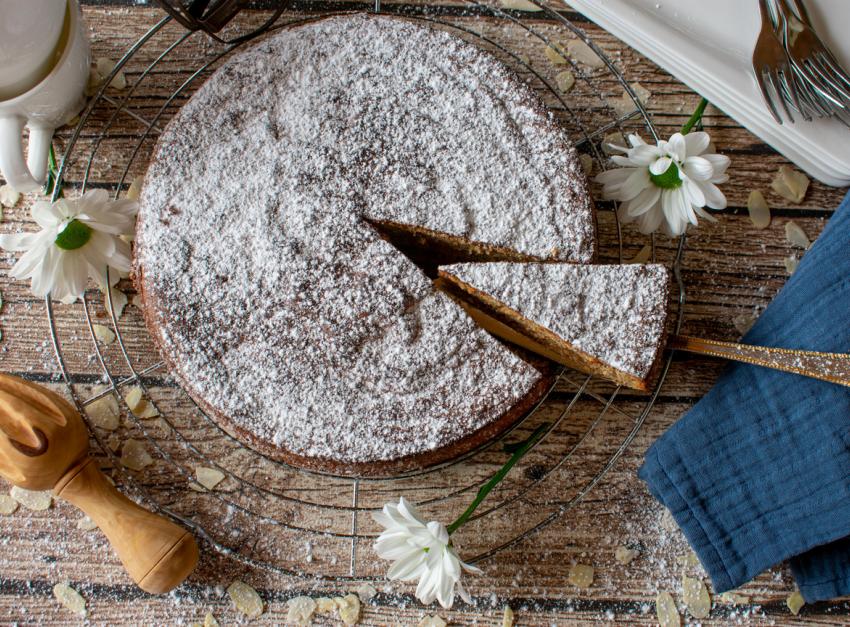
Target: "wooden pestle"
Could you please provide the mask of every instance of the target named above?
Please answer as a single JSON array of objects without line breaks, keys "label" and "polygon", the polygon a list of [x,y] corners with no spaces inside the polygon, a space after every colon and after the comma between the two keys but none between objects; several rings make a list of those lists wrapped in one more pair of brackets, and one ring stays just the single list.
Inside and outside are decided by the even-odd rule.
[{"label": "wooden pestle", "polygon": [[88,515],[106,535],[130,576],[144,590],[151,593],[164,593],[179,585],[193,570],[198,560],[198,547],[192,535],[186,530],[172,522],[141,507],[120,493],[104,476],[88,452],[89,434],[79,414],[69,402],[46,388],[10,375],[0,374],[0,474],[17,486],[33,490],[53,490],[55,495],[72,503]]}]

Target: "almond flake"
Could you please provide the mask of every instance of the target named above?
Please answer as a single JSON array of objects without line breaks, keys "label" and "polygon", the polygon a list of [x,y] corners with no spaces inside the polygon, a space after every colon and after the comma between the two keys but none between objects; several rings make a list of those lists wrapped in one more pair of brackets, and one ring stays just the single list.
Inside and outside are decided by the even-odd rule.
[{"label": "almond flake", "polygon": [[500,0],[502,7],[506,9],[531,12],[536,12],[544,10],[541,7],[528,0]]},{"label": "almond flake", "polygon": [[[112,301],[112,306],[115,312],[116,318],[120,318],[128,302],[128,297],[121,291],[114,287],[110,287],[110,294]],[[109,305],[105,297],[104,302],[104,308],[108,311]],[[101,291],[105,296],[106,292],[104,286],[99,286]]]},{"label": "almond flake", "polygon": [[811,242],[803,230],[795,221],[788,221],[785,225],[786,240],[792,245],[804,249],[804,250],[810,248]]},{"label": "almond flake", "polygon": [[738,605],[745,605],[750,603],[750,598],[746,596],[731,592],[725,592],[718,596],[720,601],[725,604]]},{"label": "almond flake", "polygon": [[786,600],[786,604],[793,615],[798,615],[805,602],[800,592],[797,590],[792,593]]},{"label": "almond flake", "polygon": [[645,264],[650,259],[652,252],[652,246],[647,244],[643,246],[639,252],[631,259],[625,262],[631,264]]},{"label": "almond flake", "polygon": [[615,131],[605,135],[602,144],[602,151],[607,155],[619,154],[617,153],[619,152],[611,147],[613,146],[625,148],[627,146],[627,142],[620,131]]},{"label": "almond flake", "polygon": [[103,344],[110,344],[115,341],[115,334],[110,328],[103,325],[97,324],[93,324],[93,330],[94,334],[98,341],[99,341]]},{"label": "almond flake", "polygon": [[377,595],[377,591],[374,586],[368,583],[364,583],[354,590],[362,602],[366,602],[369,601]]},{"label": "almond flake", "polygon": [[356,625],[359,619],[361,610],[360,598],[353,594],[348,594],[344,597],[335,597],[334,600],[337,606],[340,618],[345,625]]},{"label": "almond flake", "polygon": [[20,199],[21,194],[9,185],[5,184],[0,187],[0,206],[10,208],[17,204]]},{"label": "almond flake", "polygon": [[582,153],[578,156],[585,175],[589,177],[593,173],[594,161],[592,156],[586,153]]},{"label": "almond flake", "polygon": [[[107,58],[99,58],[96,63],[96,71],[99,77],[98,86],[103,83],[116,66],[117,63]],[[120,70],[113,78],[109,85],[109,87],[119,90],[123,90],[126,86],[126,79],[123,70]]]},{"label": "almond flake", "polygon": [[562,93],[566,94],[575,86],[575,77],[572,72],[568,70],[564,70],[556,75],[555,79],[558,90]]},{"label": "almond flake", "polygon": [[310,597],[304,596],[291,598],[287,603],[287,623],[289,623],[301,626],[306,626],[311,624],[313,615],[317,607],[316,601]]},{"label": "almond flake", "polygon": [[218,469],[199,466],[195,468],[198,485],[199,484],[208,490],[212,490],[225,478],[225,474]]},{"label": "almond flake", "polygon": [[120,424],[120,414],[117,402],[114,395],[110,394],[93,402],[87,406],[86,410],[90,423],[94,426],[109,431],[114,431]]},{"label": "almond flake", "polygon": [[568,62],[567,54],[563,47],[559,43],[552,42],[546,45],[544,52],[545,55],[553,65],[566,65]]},{"label": "almond flake", "polygon": [[53,586],[53,595],[63,606],[73,613],[82,617],[86,616],[86,603],[84,598],[75,590],[69,585],[65,583],[60,583]]},{"label": "almond flake", "polygon": [[594,573],[593,567],[585,564],[575,564],[570,570],[568,577],[568,581],[572,584],[580,588],[588,588],[593,583]]},{"label": "almond flake", "polygon": [[243,582],[236,580],[227,588],[227,592],[238,611],[251,618],[259,617],[263,612],[264,605],[261,598],[254,588]]},{"label": "almond flake", "polygon": [[107,445],[110,450],[114,453],[118,451],[121,446],[122,442],[120,437],[116,435],[112,435],[107,441]]},{"label": "almond flake", "polygon": [[139,471],[153,463],[153,459],[147,451],[143,442],[133,439],[129,439],[124,443],[120,460],[123,465],[132,470]]},{"label": "almond flake", "polygon": [[19,502],[12,497],[7,495],[0,495],[0,515],[11,515],[17,510],[19,506]]},{"label": "almond flake", "polygon": [[[646,105],[653,94],[638,82],[630,83],[630,86],[635,94],[639,102]],[[629,101],[632,99],[624,89],[624,96],[629,97]]]},{"label": "almond flake", "polygon": [[126,199],[136,201],[139,199],[141,193],[141,189],[143,181],[143,176],[139,175],[134,178],[130,184],[127,190]]},{"label": "almond flake", "polygon": [[638,550],[629,548],[625,546],[620,546],[615,549],[615,558],[617,562],[623,565],[629,565],[640,553]]},{"label": "almond flake", "polygon": [[509,606],[505,606],[503,616],[502,627],[513,627],[515,623],[515,615],[513,611]]},{"label": "almond flake", "polygon": [[319,597],[316,601],[316,612],[322,614],[326,614],[335,613],[337,605],[333,599],[329,597]]},{"label": "almond flake", "polygon": [[687,553],[683,554],[676,557],[676,563],[686,568],[693,568],[701,565],[696,555],[692,550]]},{"label": "almond flake", "polygon": [[682,599],[686,606],[689,612],[694,618],[701,619],[705,618],[709,615],[711,607],[711,600],[707,589],[704,583],[697,579],[683,576],[683,586]]},{"label": "almond flake", "polygon": [[85,515],[77,520],[76,526],[78,530],[88,531],[93,530],[97,528],[97,525],[89,516]]},{"label": "almond flake", "polygon": [[207,612],[204,619],[203,627],[221,627],[218,621],[215,617],[211,612]]},{"label": "almond flake", "polygon": [[128,392],[125,397],[125,400],[130,410],[135,413],[140,409],[140,405],[143,399],[142,395],[142,391],[140,387],[134,385]]},{"label": "almond flake", "polygon": [[743,336],[751,329],[757,319],[755,316],[747,314],[743,314],[733,318],[733,324],[738,332]]},{"label": "almond flake", "polygon": [[661,627],[680,627],[681,621],[675,602],[669,592],[663,591],[658,593],[656,600],[656,614]]},{"label": "almond flake", "polygon": [[17,486],[13,486],[10,491],[10,496],[21,505],[26,508],[33,511],[42,511],[46,510],[51,506],[53,496],[51,491],[34,491],[25,489]]},{"label": "almond flake", "polygon": [[792,256],[787,257],[783,260],[786,271],[789,275],[793,274],[796,270],[799,264],[797,257],[792,255]]},{"label": "almond flake", "polygon": [[571,39],[567,45],[567,50],[569,54],[575,61],[584,65],[590,68],[601,68],[605,66],[604,62],[590,46],[582,40],[578,39]]},{"label": "almond flake", "polygon": [[795,203],[800,203],[805,196],[810,182],[808,177],[800,172],[794,170],[786,165],[782,165],[771,183],[772,190],[782,197]]},{"label": "almond flake", "polygon": [[768,227],[771,221],[770,208],[760,190],[751,190],[748,197],[747,204],[750,219],[755,227],[759,229],[764,229]]},{"label": "almond flake", "polygon": [[439,616],[435,615],[426,615],[417,625],[417,627],[446,627],[447,625],[446,621]]}]

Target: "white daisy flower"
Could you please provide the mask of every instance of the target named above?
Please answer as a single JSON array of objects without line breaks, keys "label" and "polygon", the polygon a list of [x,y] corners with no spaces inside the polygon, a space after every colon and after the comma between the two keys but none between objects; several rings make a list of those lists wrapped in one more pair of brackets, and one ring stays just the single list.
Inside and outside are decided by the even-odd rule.
[{"label": "white daisy flower", "polygon": [[642,233],[648,234],[662,227],[669,236],[677,236],[684,233],[688,224],[698,225],[698,216],[715,221],[703,208],[722,209],[726,207],[726,198],[717,185],[728,180],[727,170],[731,159],[722,155],[707,152],[711,139],[706,132],[692,132],[685,135],[676,132],[668,141],[659,141],[657,146],[649,145],[635,134],[629,136],[630,148],[609,144],[610,149],[626,154],[612,156],[612,162],[620,167],[599,174],[595,180],[603,185],[603,198],[619,201],[618,217],[622,223],[635,222]]},{"label": "white daisy flower", "polygon": [[137,203],[126,199],[110,201],[106,190],[93,190],[76,199],[60,199],[52,203],[45,201],[36,202],[32,208],[32,217],[42,230],[37,232],[0,235],[0,246],[6,250],[24,253],[10,271],[10,276],[17,279],[31,279],[31,291],[35,296],[44,297],[48,294],[66,304],[74,303],[84,292],[88,276],[92,277],[101,287],[107,286],[106,271],[108,266],[114,283],[120,275],[129,273],[131,260],[130,245],[119,236],[133,235]]},{"label": "white daisy flower", "polygon": [[386,504],[381,512],[373,514],[374,519],[385,528],[373,546],[380,557],[394,562],[387,575],[390,580],[419,581],[415,596],[424,604],[430,604],[436,599],[446,609],[451,608],[454,600],[455,590],[468,603],[472,599],[459,581],[463,570],[473,573],[482,573],[479,569],[461,561],[451,543],[448,531],[443,523],[433,522],[425,523],[415,506],[401,496],[398,505]]}]

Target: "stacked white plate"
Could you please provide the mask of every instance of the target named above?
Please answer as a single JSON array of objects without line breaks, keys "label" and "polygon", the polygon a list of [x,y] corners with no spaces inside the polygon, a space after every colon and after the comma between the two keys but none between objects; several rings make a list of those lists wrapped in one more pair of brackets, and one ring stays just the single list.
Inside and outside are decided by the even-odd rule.
[{"label": "stacked white plate", "polygon": [[[649,58],[703,96],[812,176],[829,185],[850,186],[850,129],[832,119],[776,124],[764,103],[752,70],[751,55],[761,24],[757,0],[565,0],[569,5]],[[804,0],[818,33],[845,68],[850,68],[850,39],[846,31],[850,21],[850,0]]]}]

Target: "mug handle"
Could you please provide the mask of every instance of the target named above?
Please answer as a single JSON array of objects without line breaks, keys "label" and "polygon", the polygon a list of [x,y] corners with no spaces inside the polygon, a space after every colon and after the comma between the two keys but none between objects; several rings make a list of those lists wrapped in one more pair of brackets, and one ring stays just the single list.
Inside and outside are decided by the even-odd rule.
[{"label": "mug handle", "polygon": [[28,158],[24,161],[22,138],[22,133],[26,121],[22,116],[12,116],[0,117],[0,170],[9,185],[19,192],[38,191],[46,180],[49,149],[54,131],[52,127],[33,125],[29,126],[29,139]]}]

